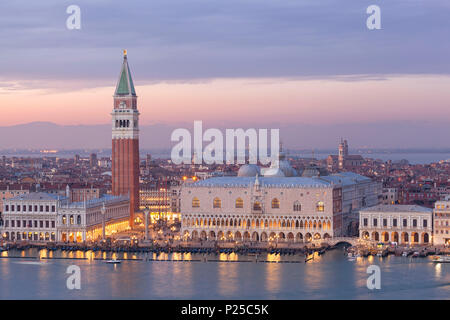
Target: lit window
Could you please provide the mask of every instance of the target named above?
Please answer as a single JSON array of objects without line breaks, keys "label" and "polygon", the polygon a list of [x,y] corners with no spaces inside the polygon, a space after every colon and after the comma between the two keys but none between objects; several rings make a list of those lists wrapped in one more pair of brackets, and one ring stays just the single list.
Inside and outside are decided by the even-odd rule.
[{"label": "lit window", "polygon": [[237,198],[239,199],[236,199],[235,207],[238,208],[243,208],[243,200],[241,198]]},{"label": "lit window", "polygon": [[192,203],[192,207],[195,208],[199,208],[200,206],[200,201],[199,199],[195,197],[194,199],[193,197]]},{"label": "lit window", "polygon": [[318,212],[324,212],[324,203],[322,201],[318,201],[320,202],[317,202],[316,209]]},{"label": "lit window", "polygon": [[260,202],[256,201],[255,201],[253,205],[253,210],[259,211],[263,210],[262,209]]},{"label": "lit window", "polygon": [[280,207],[280,201],[276,198],[275,197],[272,201],[272,208],[277,209]]},{"label": "lit window", "polygon": [[213,208],[221,208],[221,202],[220,198],[214,198],[213,203]]}]

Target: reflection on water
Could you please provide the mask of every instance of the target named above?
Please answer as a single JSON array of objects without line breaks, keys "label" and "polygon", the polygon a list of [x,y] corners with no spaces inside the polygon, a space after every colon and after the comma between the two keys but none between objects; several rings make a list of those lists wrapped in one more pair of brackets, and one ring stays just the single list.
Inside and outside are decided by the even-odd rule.
[{"label": "reflection on water", "polygon": [[228,263],[221,262],[217,263],[218,275],[218,288],[219,294],[225,297],[233,298],[239,288],[238,265],[237,263]]},{"label": "reflection on water", "polygon": [[[429,259],[398,257],[391,256],[381,259],[379,257],[359,258],[355,261],[349,261],[341,250],[332,250],[305,263],[302,255],[285,256],[265,254],[258,256],[258,263],[255,256],[241,256],[234,254],[202,255],[185,253],[163,254],[146,254],[81,251],[71,252],[28,249],[23,251],[2,252],[0,260],[0,298],[33,299],[189,299],[389,299],[419,299],[424,298],[437,299],[450,298],[450,264],[435,264]],[[80,266],[82,279],[82,290],[66,290],[67,267],[74,264]],[[369,275],[366,271],[370,264],[380,265],[382,275],[382,289],[373,291],[367,290],[366,283]],[[108,264],[102,259],[126,259],[120,264]]]},{"label": "reflection on water", "polygon": [[265,283],[265,290],[271,293],[276,293],[280,291],[281,283],[280,284],[281,272],[281,264],[275,263],[267,263],[265,266],[265,277],[264,275]]},{"label": "reflection on water", "polygon": [[435,274],[436,278],[441,278],[442,273],[441,264],[442,263],[435,263]]},{"label": "reflection on water", "polygon": [[[227,253],[220,253],[219,256],[219,260],[222,261],[238,261],[238,255],[235,253],[225,254]],[[245,257],[244,258],[245,260]]]}]

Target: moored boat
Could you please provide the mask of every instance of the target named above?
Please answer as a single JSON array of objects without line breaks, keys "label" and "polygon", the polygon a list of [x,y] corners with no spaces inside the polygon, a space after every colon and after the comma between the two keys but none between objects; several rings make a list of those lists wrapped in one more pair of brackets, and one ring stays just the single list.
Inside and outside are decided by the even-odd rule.
[{"label": "moored boat", "polygon": [[436,256],[432,261],[436,263],[450,263],[450,256]]},{"label": "moored boat", "polygon": [[106,263],[111,264],[120,264],[121,262],[121,260],[113,259],[109,260],[107,260]]}]

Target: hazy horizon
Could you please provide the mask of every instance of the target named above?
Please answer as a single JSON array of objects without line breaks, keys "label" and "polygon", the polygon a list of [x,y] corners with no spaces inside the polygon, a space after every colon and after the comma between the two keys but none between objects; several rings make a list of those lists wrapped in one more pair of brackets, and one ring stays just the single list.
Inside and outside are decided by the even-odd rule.
[{"label": "hazy horizon", "polygon": [[[447,138],[450,134],[450,126],[445,124],[437,125],[433,123],[388,122],[381,125],[377,123],[319,125],[301,124],[296,125],[275,123],[258,124],[246,127],[240,126],[232,126],[233,122],[216,127],[225,135],[225,129],[249,128],[260,129],[280,129],[280,138],[285,148],[296,150],[331,150],[336,149],[341,137],[348,140],[350,149],[424,149],[429,150],[450,148],[450,144]],[[13,149],[59,149],[63,150],[84,149],[103,149],[111,147],[111,124],[85,125],[61,125],[50,122],[32,122],[24,124],[5,126],[0,126],[0,137],[7,137],[7,139],[1,139],[0,150]],[[140,131],[140,148],[145,149],[169,149],[177,143],[169,141],[172,131],[178,128],[187,128],[193,136],[193,123],[186,122],[175,125],[165,124],[142,125]],[[382,132],[395,130],[397,134],[384,141],[379,138]],[[203,122],[203,132],[211,126],[207,122]],[[431,135],[425,136],[420,133],[424,131],[433,131]],[[435,140],[434,135],[441,138]],[[414,139],[410,138],[416,135]]]}]

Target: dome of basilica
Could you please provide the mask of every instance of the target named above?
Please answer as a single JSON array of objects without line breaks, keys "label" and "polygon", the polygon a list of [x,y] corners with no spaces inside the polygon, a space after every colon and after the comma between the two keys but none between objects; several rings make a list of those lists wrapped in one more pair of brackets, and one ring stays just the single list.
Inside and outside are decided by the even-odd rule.
[{"label": "dome of basilica", "polygon": [[284,160],[283,160],[279,162],[279,167],[286,177],[290,177],[297,176],[297,171],[292,167],[288,161]]},{"label": "dome of basilica", "polygon": [[260,167],[254,164],[247,164],[242,166],[241,166],[239,170],[238,171],[238,177],[255,177],[257,174],[260,175]]},{"label": "dome of basilica", "polygon": [[264,177],[285,177],[285,175],[283,171],[280,168],[276,167],[270,167],[264,171]]},{"label": "dome of basilica", "polygon": [[313,164],[309,164],[311,165],[306,166],[301,175],[303,177],[315,177],[324,176],[328,175],[328,171],[324,168],[317,166],[319,165]]}]

